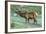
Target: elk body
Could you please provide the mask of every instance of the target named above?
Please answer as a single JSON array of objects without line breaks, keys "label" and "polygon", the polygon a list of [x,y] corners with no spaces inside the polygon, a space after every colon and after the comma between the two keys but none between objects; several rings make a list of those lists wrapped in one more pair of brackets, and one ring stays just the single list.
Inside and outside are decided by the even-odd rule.
[{"label": "elk body", "polygon": [[15,13],[18,13],[16,14],[26,19],[26,23],[28,20],[28,24],[30,19],[32,20],[33,18],[35,24],[36,23],[37,25],[37,21],[36,18],[38,14],[37,13],[32,11],[33,12],[23,12],[19,11]]}]

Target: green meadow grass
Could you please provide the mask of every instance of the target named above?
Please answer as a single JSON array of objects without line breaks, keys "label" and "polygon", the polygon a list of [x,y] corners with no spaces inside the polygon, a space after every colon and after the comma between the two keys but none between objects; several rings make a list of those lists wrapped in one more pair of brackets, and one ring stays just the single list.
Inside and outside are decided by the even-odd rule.
[{"label": "green meadow grass", "polygon": [[41,16],[37,17],[37,24],[27,23],[25,23],[27,22],[23,20],[25,19],[19,16],[17,17],[12,16],[11,19],[11,28],[18,29],[30,28],[37,28],[41,27],[42,23],[41,20],[42,22]]}]

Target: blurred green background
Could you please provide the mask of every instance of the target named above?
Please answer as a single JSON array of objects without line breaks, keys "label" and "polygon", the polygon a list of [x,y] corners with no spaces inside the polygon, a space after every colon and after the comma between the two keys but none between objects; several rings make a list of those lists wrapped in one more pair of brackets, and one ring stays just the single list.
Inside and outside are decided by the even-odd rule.
[{"label": "blurred green background", "polygon": [[[37,28],[42,27],[42,6],[34,6],[30,5],[32,6],[28,5],[11,5],[10,10],[11,8],[10,15],[10,21],[11,25],[10,23],[11,27],[11,28],[15,29],[19,29],[28,28]],[[26,23],[24,18],[20,16],[15,16],[17,15],[16,12],[19,11],[19,10],[23,12],[27,11],[28,12],[34,11],[38,13],[38,17],[36,18],[37,20],[37,24],[31,24],[33,23],[28,24]],[[30,22],[32,22],[31,19]]]}]

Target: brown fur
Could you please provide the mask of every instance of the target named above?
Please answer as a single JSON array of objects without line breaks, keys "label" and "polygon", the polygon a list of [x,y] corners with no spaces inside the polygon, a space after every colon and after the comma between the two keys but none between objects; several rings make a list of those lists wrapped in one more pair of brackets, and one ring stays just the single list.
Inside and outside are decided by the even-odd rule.
[{"label": "brown fur", "polygon": [[33,12],[33,11],[29,13],[27,12],[19,12],[21,11],[17,12],[18,15],[26,19],[26,22],[27,20],[29,24],[29,19],[34,19],[34,23],[38,21],[34,18],[37,16],[35,12]]}]

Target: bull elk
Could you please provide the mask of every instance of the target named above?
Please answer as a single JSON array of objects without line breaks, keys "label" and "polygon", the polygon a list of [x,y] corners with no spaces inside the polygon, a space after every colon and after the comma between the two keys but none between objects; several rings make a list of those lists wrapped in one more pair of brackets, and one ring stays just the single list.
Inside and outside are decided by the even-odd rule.
[{"label": "bull elk", "polygon": [[33,22],[37,24],[36,16],[37,17],[38,16],[37,12],[31,11],[33,12],[25,12],[27,11],[23,12],[19,11],[15,13],[18,13],[16,14],[26,19],[26,23],[28,21],[29,24],[29,20],[32,19],[35,21]]}]

